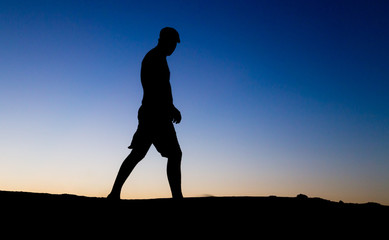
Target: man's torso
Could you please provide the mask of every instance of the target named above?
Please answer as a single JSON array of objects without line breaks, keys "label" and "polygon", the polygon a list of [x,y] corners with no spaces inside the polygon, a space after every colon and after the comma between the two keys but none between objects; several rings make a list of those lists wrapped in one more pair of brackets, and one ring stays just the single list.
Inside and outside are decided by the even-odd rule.
[{"label": "man's torso", "polygon": [[141,75],[141,80],[144,93],[142,101],[142,105],[139,114],[139,119],[158,120],[168,120],[171,116],[171,109],[173,105],[173,101],[172,96],[170,82],[170,73],[168,65],[165,56],[161,55],[156,49],[153,49],[147,53],[142,62]]}]

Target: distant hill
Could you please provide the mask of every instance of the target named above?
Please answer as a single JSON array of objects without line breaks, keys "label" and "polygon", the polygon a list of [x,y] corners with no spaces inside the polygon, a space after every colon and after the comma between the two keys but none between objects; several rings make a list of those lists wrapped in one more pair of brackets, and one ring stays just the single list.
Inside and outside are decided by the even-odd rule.
[{"label": "distant hill", "polygon": [[296,236],[310,232],[320,232],[320,236],[345,234],[347,236],[364,232],[375,234],[386,228],[388,221],[389,207],[375,203],[357,204],[351,203],[335,202],[319,198],[310,198],[302,194],[295,197],[210,197],[186,198],[182,200],[164,199],[129,200],[111,201],[106,199],[65,194],[57,195],[53,194],[0,191],[0,205],[2,209],[3,229],[14,226],[23,226],[22,229],[30,228],[36,231],[40,229],[45,233],[50,229],[58,233],[71,234],[76,230],[78,238],[84,234],[89,237],[105,234],[122,234],[131,236],[133,231],[143,234],[150,234],[154,236],[161,234],[166,234],[174,236],[205,234],[206,240],[209,235],[226,237],[239,236],[254,236],[251,234],[290,234]]}]

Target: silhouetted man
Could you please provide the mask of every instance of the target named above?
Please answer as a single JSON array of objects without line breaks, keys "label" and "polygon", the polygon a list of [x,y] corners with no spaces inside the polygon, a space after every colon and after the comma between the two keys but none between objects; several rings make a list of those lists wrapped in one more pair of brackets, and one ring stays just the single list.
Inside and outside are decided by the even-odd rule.
[{"label": "silhouetted man", "polygon": [[161,155],[168,158],[167,167],[167,175],[173,198],[183,198],[181,187],[181,163],[182,153],[177,138],[173,123],[179,124],[181,120],[181,114],[173,104],[173,100],[170,83],[170,73],[166,59],[166,57],[171,55],[180,41],[178,32],[172,28],[166,27],[161,30],[157,46],[148,52],[142,61],[141,74],[141,81],[144,93],[141,107],[138,112],[138,128],[134,135],[130,146],[128,147],[133,150],[124,161],[121,166],[111,192],[108,196],[109,199],[120,199],[120,193],[124,183],[138,162],[144,158],[150,147],[153,144]]}]

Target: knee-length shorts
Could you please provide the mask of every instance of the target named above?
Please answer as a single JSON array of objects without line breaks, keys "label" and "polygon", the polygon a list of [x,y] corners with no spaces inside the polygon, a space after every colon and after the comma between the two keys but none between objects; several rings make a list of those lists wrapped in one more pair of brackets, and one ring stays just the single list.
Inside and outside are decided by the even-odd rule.
[{"label": "knee-length shorts", "polygon": [[153,122],[139,121],[138,127],[133,137],[131,144],[128,148],[133,149],[139,149],[147,152],[151,145],[153,144],[159,153],[164,157],[168,158],[172,156],[177,156],[177,154],[181,155],[181,149],[177,137],[175,129],[172,122],[168,122],[168,121],[160,123]]}]

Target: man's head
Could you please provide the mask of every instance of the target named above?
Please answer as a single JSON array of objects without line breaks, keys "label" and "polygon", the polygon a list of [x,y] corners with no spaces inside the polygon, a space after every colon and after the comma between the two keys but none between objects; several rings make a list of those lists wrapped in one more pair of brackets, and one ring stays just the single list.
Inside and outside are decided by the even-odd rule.
[{"label": "man's head", "polygon": [[174,51],[177,45],[177,43],[180,43],[180,40],[178,32],[173,28],[169,27],[164,27],[160,32],[159,37],[158,44],[167,56],[170,56]]}]

